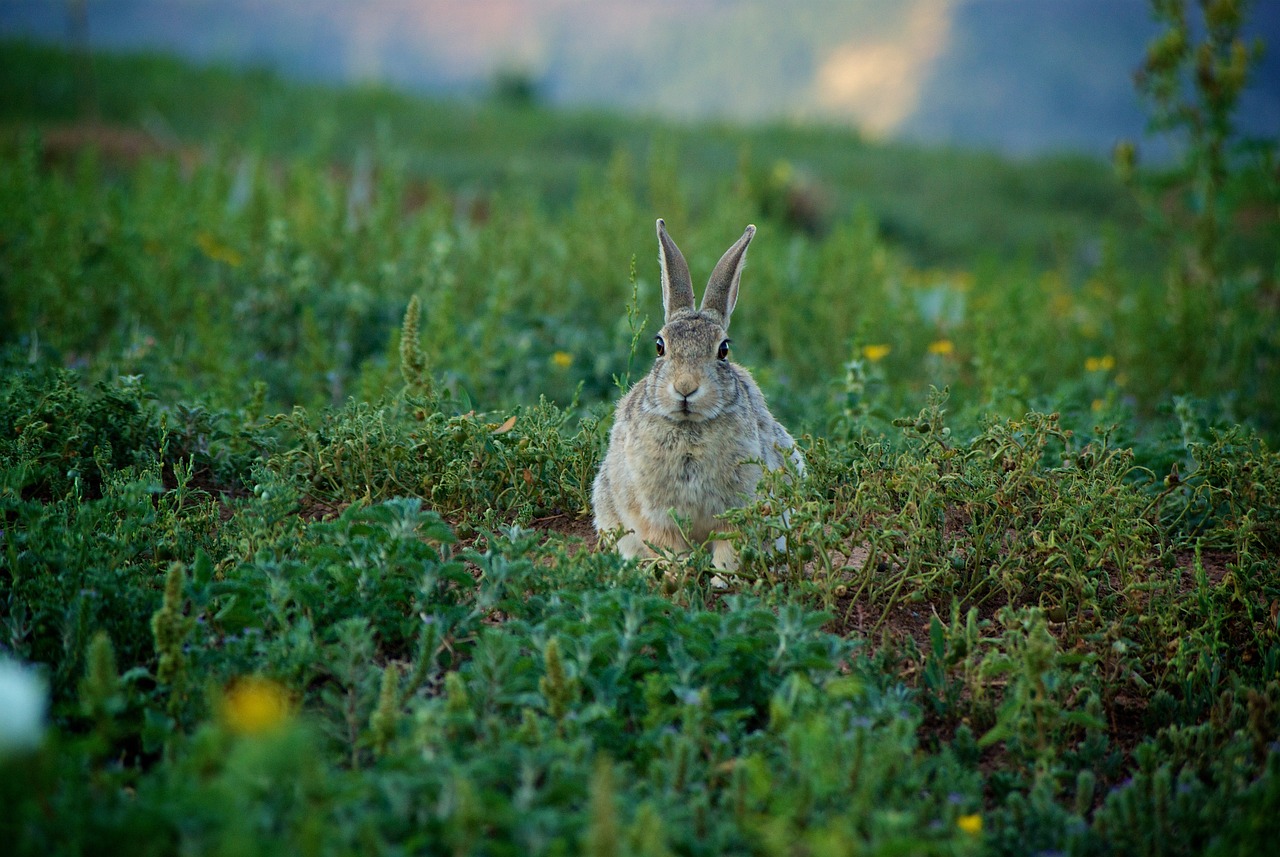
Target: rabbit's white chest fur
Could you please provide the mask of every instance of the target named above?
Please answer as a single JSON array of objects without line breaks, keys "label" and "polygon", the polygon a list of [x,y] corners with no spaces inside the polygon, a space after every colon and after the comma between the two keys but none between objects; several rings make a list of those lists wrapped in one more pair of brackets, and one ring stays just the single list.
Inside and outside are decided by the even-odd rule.
[{"label": "rabbit's white chest fur", "polygon": [[727,509],[741,504],[753,494],[760,477],[758,438],[750,425],[742,425],[739,432],[708,431],[703,423],[674,421],[654,415],[652,428],[657,450],[644,443],[629,444],[639,474],[638,485],[646,507],[653,510],[673,510],[677,516],[688,521],[694,541],[703,541],[717,526],[716,516]]}]

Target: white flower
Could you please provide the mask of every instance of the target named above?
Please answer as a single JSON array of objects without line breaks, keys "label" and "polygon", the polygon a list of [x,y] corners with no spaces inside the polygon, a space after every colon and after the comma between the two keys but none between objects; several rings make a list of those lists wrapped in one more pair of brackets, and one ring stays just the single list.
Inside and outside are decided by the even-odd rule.
[{"label": "white flower", "polygon": [[0,657],[0,758],[37,748],[42,740],[46,710],[48,702],[47,682],[33,669],[16,661]]}]

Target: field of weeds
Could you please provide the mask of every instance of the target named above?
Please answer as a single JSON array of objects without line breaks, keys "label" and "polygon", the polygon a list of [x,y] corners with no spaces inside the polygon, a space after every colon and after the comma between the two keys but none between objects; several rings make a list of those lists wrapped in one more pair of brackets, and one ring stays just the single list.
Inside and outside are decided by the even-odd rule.
[{"label": "field of weeds", "polygon": [[[671,126],[502,103],[441,104],[377,90],[336,91],[150,57],[97,57],[97,117],[77,118],[72,60],[52,49],[0,44],[0,836],[16,853],[259,854],[1263,854],[1280,835],[1280,324],[1278,190],[1274,140],[1217,165],[1209,137],[1163,171],[1061,159],[1008,164],[988,155],[896,149],[832,130]],[[749,221],[758,226],[734,319],[734,358],[750,368],[808,459],[804,479],[766,476],[768,492],[725,517],[743,564],[718,587],[705,548],[660,564],[625,562],[595,545],[589,497],[618,394],[648,370],[661,311],[653,222],[661,215],[679,239],[698,281]],[[789,509],[786,552],[765,552],[782,528]]]}]

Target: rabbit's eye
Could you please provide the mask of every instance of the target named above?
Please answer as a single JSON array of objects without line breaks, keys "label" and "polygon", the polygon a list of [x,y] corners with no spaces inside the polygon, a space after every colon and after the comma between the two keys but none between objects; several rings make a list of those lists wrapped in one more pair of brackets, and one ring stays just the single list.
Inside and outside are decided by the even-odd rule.
[{"label": "rabbit's eye", "polygon": [[665,353],[665,342],[661,336],[656,336],[655,340],[657,357],[663,357]]},{"label": "rabbit's eye", "polygon": [[729,342],[731,341],[726,339],[720,343],[717,354],[718,359],[723,360],[727,359],[729,351]]}]

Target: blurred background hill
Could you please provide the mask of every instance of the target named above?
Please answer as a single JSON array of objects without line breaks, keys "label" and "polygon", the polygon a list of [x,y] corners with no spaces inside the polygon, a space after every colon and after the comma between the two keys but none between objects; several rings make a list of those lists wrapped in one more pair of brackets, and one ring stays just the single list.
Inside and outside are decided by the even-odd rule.
[{"label": "blurred background hill", "polygon": [[[342,83],[375,82],[438,95],[477,95],[499,87],[554,105],[601,106],[674,118],[820,122],[855,127],[867,137],[995,149],[1005,154],[1024,155],[1063,150],[1102,155],[1120,138],[1141,135],[1144,114],[1129,79],[1154,31],[1146,0],[813,0],[786,4],[765,0],[594,0],[490,0],[114,0],[59,3],[48,0],[4,0],[0,5],[0,34],[65,42],[78,7],[88,40],[97,49],[160,49],[192,59],[271,68],[289,77]],[[1280,53],[1273,48],[1258,67],[1237,119],[1245,134],[1274,135],[1280,127]],[[1250,29],[1270,45],[1280,44],[1280,2],[1253,3]]]},{"label": "blurred background hill", "polygon": [[[1134,74],[1157,31],[1145,0],[990,0],[839,3],[398,2],[145,0],[0,3],[0,286],[6,336],[54,346],[72,362],[100,353],[103,371],[137,374],[153,340],[176,353],[219,355],[185,384],[240,402],[267,365],[269,398],[284,405],[378,395],[395,360],[386,343],[412,294],[429,295],[434,365],[461,401],[514,406],[546,394],[552,401],[608,403],[632,356],[616,326],[628,299],[653,301],[652,274],[626,260],[652,260],[652,217],[661,214],[706,255],[750,221],[773,238],[753,253],[753,294],[776,311],[734,325],[743,349],[777,374],[761,377],[780,413],[798,417],[869,408],[891,417],[943,385],[969,414],[1072,411],[1091,423],[1109,402],[1150,415],[1176,395],[1210,396],[1222,414],[1275,427],[1278,364],[1275,62],[1237,71],[1234,47],[1199,79],[1259,81],[1226,111],[1246,132],[1272,138],[1247,147],[1229,130],[1183,134],[1187,149],[1161,162],[1145,138],[1135,159],[1106,157],[1117,138],[1144,136]],[[1245,37],[1269,38],[1278,3],[1214,0],[1213,15],[1251,14]],[[191,317],[212,325],[199,347],[179,325]],[[1193,52],[1180,52],[1178,87],[1197,74]],[[1200,52],[1201,35],[1179,29],[1173,34]],[[1196,0],[1169,6],[1205,21]],[[1234,160],[1214,168],[1206,154],[1222,150]]]}]

